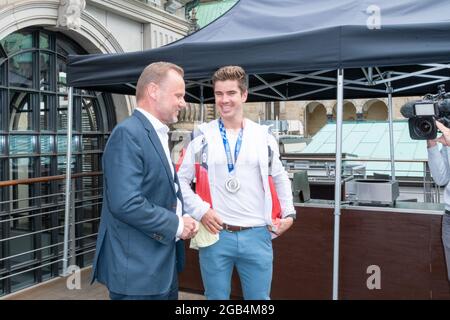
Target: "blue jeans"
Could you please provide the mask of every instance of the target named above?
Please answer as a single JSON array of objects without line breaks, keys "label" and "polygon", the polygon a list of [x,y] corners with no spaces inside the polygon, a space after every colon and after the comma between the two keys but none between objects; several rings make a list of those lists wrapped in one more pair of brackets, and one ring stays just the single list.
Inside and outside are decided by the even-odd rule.
[{"label": "blue jeans", "polygon": [[272,239],[267,227],[257,227],[237,232],[231,232],[223,230],[220,233],[219,241],[210,246],[199,249],[199,255],[201,272],[204,288],[205,286],[205,295],[208,300],[228,300],[230,296],[231,286],[231,279],[233,268],[235,265],[241,282],[244,299],[249,300],[269,300],[272,277],[273,260]]},{"label": "blue jeans", "polygon": [[109,295],[111,300],[178,300],[178,275],[175,267],[175,270],[170,287],[169,292],[157,295],[127,295],[113,292],[109,290]]}]

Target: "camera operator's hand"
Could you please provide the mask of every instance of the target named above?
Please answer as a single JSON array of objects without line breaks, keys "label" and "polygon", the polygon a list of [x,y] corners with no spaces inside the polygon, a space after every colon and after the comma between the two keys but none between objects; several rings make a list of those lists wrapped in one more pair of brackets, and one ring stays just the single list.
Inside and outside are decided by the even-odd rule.
[{"label": "camera operator's hand", "polygon": [[438,138],[435,140],[445,146],[450,146],[450,129],[445,126],[440,122],[439,121],[435,121],[437,127],[442,133],[442,135]]},{"label": "camera operator's hand", "polygon": [[432,139],[434,140],[427,140],[427,148],[431,148],[437,145],[437,139]]}]

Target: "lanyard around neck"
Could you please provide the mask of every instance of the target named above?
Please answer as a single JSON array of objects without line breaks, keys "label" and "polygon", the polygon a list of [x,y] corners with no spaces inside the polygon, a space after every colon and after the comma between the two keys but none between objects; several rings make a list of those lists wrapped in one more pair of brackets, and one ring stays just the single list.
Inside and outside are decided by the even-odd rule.
[{"label": "lanyard around neck", "polygon": [[231,154],[230,146],[226,135],[226,131],[223,122],[221,118],[220,117],[218,121],[219,125],[219,128],[221,135],[227,159],[227,164],[229,173],[233,172],[235,168],[235,164],[237,160],[240,150],[242,142],[243,131],[243,127],[240,129],[236,143],[235,147],[234,156],[234,163]]}]

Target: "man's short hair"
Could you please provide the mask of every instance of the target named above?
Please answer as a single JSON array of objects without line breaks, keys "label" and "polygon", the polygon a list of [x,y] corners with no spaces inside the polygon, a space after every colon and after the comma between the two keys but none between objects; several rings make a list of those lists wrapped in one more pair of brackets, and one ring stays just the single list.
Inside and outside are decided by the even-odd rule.
[{"label": "man's short hair", "polygon": [[136,87],[136,99],[139,100],[145,97],[146,93],[146,88],[148,84],[152,82],[159,85],[166,77],[169,70],[173,70],[183,77],[184,73],[183,69],[179,66],[175,64],[167,62],[156,62],[149,65],[144,69],[139,78]]},{"label": "man's short hair", "polygon": [[213,87],[217,81],[235,80],[238,81],[238,85],[241,91],[241,92],[245,92],[247,89],[247,83],[246,74],[243,68],[239,66],[224,66],[217,70],[212,77]]}]

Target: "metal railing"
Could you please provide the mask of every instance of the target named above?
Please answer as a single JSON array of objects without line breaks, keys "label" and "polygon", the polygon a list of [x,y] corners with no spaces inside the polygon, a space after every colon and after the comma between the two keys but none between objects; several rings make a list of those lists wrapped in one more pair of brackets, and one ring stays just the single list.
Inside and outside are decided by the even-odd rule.
[{"label": "metal railing", "polygon": [[[5,181],[0,182],[0,194],[9,199],[0,201],[0,290],[0,295],[7,294],[28,284],[33,285],[49,278],[61,275],[63,262],[68,261],[70,265],[84,266],[86,258],[95,251],[95,246],[102,202],[102,172],[97,172],[72,174],[70,188],[69,228],[65,229],[65,204],[66,198],[65,175]],[[34,196],[32,191],[29,196],[19,197],[24,191],[18,192],[17,188],[27,185],[26,191],[35,190],[45,185],[58,192]],[[63,250],[66,245],[68,249],[67,253]]]},{"label": "metal railing", "polygon": [[[396,175],[395,180],[399,182],[400,188],[400,198],[415,200],[419,202],[440,203],[442,198],[442,194],[443,190],[433,181],[428,164],[428,160],[396,160],[395,163],[410,164],[420,164],[420,169],[395,169]],[[335,172],[335,159],[331,157],[302,157],[301,154],[286,154],[281,157],[287,171],[303,170],[307,170],[310,181],[311,180],[323,178],[333,180]],[[342,174],[344,177],[367,178],[379,178],[390,179],[391,169],[370,169],[370,163],[376,162],[390,164],[391,160],[385,159],[343,158]]]}]

